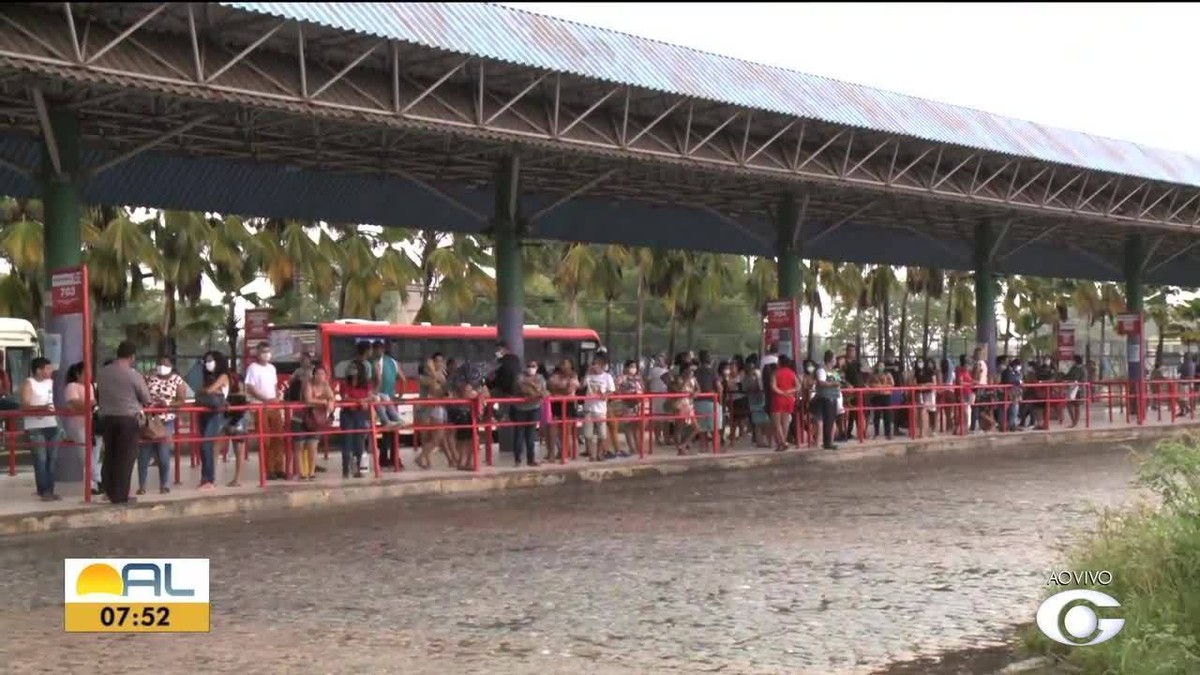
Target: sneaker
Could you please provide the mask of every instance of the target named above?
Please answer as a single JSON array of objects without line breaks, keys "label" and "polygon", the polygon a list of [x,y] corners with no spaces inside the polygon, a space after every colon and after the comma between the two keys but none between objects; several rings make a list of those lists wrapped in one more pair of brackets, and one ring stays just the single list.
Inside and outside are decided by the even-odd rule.
[{"label": "sneaker", "polygon": [[838,445],[834,444],[823,445],[823,449],[831,451],[835,451],[838,450]]},{"label": "sneaker", "polygon": [[363,478],[364,474],[360,471],[356,471],[353,475],[354,478]]},{"label": "sneaker", "polygon": [[343,471],[342,474],[342,478],[345,479],[349,479],[351,475],[348,471]]},{"label": "sneaker", "polygon": [[40,501],[47,502],[54,501],[54,494],[43,494],[39,496]]},{"label": "sneaker", "polygon": [[166,494],[170,493],[170,488],[165,486],[161,486],[159,490],[160,495],[161,494]]},{"label": "sneaker", "polygon": [[146,490],[143,488],[139,488],[136,492],[137,495],[142,495],[146,494]]}]

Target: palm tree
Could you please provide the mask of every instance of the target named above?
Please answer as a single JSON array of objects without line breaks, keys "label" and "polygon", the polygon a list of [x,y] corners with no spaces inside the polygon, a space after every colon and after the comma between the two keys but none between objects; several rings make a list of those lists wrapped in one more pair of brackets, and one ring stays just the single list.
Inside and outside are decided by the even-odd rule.
[{"label": "palm tree", "polygon": [[40,326],[43,318],[39,309],[43,306],[44,240],[41,203],[36,200],[4,198],[0,205],[0,255],[9,265],[11,270],[0,285],[0,303],[9,315],[30,317],[35,326]]},{"label": "palm tree", "polygon": [[775,260],[769,257],[760,256],[754,258],[750,264],[744,291],[747,302],[761,314],[765,313],[765,307],[767,302],[776,296],[778,286],[777,267]]},{"label": "palm tree", "polygon": [[579,326],[579,300],[591,283],[595,275],[598,262],[595,250],[589,245],[581,242],[568,245],[555,272],[555,284],[568,304],[572,326]]},{"label": "palm tree", "polygon": [[716,309],[721,303],[725,291],[733,285],[733,275],[726,263],[725,257],[718,254],[692,252],[688,251],[681,256],[684,262],[683,274],[677,278],[677,291],[676,306],[680,317],[685,323],[688,348],[695,348],[694,335],[696,321],[704,311]]},{"label": "palm tree", "polygon": [[1172,315],[1171,298],[1180,290],[1171,286],[1153,286],[1148,289],[1150,293],[1145,302],[1145,315],[1156,324],[1157,332],[1157,341],[1155,355],[1155,364],[1160,366],[1164,349],[1165,336],[1170,330],[1170,322]]},{"label": "palm tree", "polygon": [[1099,292],[1100,298],[1099,311],[1097,315],[1101,326],[1100,341],[1101,345],[1098,372],[1099,379],[1104,380],[1106,375],[1105,362],[1105,355],[1107,350],[1106,337],[1106,328],[1109,322],[1114,320],[1117,314],[1123,311],[1125,307],[1124,295],[1119,285],[1107,282],[1101,284]]},{"label": "palm tree", "polygon": [[633,255],[627,247],[620,245],[606,245],[597,250],[590,280],[590,287],[598,294],[605,304],[604,327],[604,344],[611,349],[612,343],[611,322],[612,308],[615,301],[619,299],[622,292],[623,270],[633,262]]},{"label": "palm tree", "polygon": [[[898,283],[894,268],[887,265],[876,265],[868,272],[865,284],[869,304],[879,310],[879,343],[883,352],[888,351],[891,347],[890,302],[892,290]],[[901,360],[906,357],[902,353]]]},{"label": "palm tree", "polygon": [[928,358],[930,346],[930,299],[941,299],[945,291],[945,284],[946,278],[941,269],[933,267],[919,267],[917,268],[908,268],[906,272],[906,282],[912,292],[923,294],[924,298],[922,352],[923,358]]},{"label": "palm tree", "polygon": [[648,292],[649,280],[654,272],[655,258],[651,249],[645,248],[633,249],[634,267],[637,273],[637,314],[635,328],[636,353],[639,358],[644,355],[644,329],[645,299]]},{"label": "palm tree", "polygon": [[259,304],[256,296],[244,293],[244,289],[257,278],[262,268],[263,247],[265,238],[256,237],[239,216],[225,216],[208,218],[212,234],[209,246],[206,274],[222,294],[225,311],[225,330],[231,367],[237,370],[237,346],[239,331],[236,311],[237,299],[243,299]]},{"label": "palm tree", "polygon": [[159,322],[160,343],[158,348],[160,353],[174,356],[177,351],[176,335],[178,320],[178,305],[180,301],[192,306],[200,300],[208,244],[212,236],[212,228],[201,213],[166,210],[147,222],[151,238],[160,253],[151,263],[151,274],[163,283],[164,310]]},{"label": "palm tree", "polygon": [[973,318],[975,295],[971,282],[973,275],[969,273],[957,272],[949,272],[946,276],[944,295],[946,299],[945,317],[943,327],[942,352],[943,358],[949,358],[950,338],[950,328],[953,323],[954,329],[961,329],[967,322],[968,316]]}]

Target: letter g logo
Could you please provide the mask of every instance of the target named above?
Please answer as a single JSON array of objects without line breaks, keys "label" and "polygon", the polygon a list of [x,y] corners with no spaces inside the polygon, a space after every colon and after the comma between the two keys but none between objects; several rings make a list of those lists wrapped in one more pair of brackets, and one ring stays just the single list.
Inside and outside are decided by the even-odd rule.
[{"label": "letter g logo", "polygon": [[[1076,589],[1058,593],[1045,600],[1039,608],[1036,617],[1036,623],[1043,634],[1059,643],[1071,646],[1086,646],[1102,643],[1114,637],[1124,628],[1124,619],[1099,619],[1093,607],[1120,607],[1120,603],[1107,594],[1092,590]],[[1078,604],[1063,612],[1066,605],[1082,600],[1084,604]]]}]

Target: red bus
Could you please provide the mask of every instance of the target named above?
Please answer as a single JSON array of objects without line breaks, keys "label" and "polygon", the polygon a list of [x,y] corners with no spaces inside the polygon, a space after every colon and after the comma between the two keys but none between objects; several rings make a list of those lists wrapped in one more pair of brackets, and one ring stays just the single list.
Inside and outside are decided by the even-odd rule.
[{"label": "red bus", "polygon": [[[428,357],[438,352],[461,363],[463,359],[482,364],[493,364],[497,338],[497,327],[462,325],[455,326],[423,324],[400,325],[374,321],[349,319],[317,324],[271,325],[270,338],[273,361],[282,381],[296,371],[301,353],[308,351],[316,363],[322,363],[336,379],[344,377],[346,365],[352,360],[358,343],[382,341],[388,345],[389,352],[397,361],[408,382],[405,391],[395,393],[405,397],[415,397],[418,393],[419,368]],[[553,363],[565,358],[571,359],[581,373],[600,345],[599,335],[591,329],[545,327],[525,325],[525,359]],[[402,423],[411,423],[411,406],[399,406]]]}]

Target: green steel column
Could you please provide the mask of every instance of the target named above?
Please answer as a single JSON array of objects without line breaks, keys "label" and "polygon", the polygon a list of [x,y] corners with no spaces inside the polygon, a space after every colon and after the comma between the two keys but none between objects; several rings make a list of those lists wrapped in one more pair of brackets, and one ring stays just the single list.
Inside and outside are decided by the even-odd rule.
[{"label": "green steel column", "polygon": [[498,319],[497,324],[499,338],[506,342],[511,350],[523,359],[524,294],[522,265],[519,244],[524,229],[520,212],[520,169],[519,156],[515,153],[502,159],[497,172],[494,226]]},{"label": "green steel column", "polygon": [[[1125,258],[1124,263],[1126,306],[1128,312],[1141,314],[1144,310],[1143,263],[1145,259],[1145,237],[1140,234],[1127,235],[1125,246]],[[1132,335],[1127,337],[1128,372],[1131,383],[1143,381],[1145,367],[1142,361],[1142,345],[1143,335]],[[1143,318],[1143,333],[1145,322]]]},{"label": "green steel column", "polygon": [[[82,259],[82,235],[78,177],[79,171],[79,128],[77,119],[70,110],[52,107],[47,111],[61,173],[55,170],[50,144],[43,138],[40,177],[44,214],[43,248],[46,277],[46,289],[50,289],[50,278],[54,270],[81,265]],[[83,315],[51,316],[47,302],[44,326],[46,333],[61,336],[61,348],[56,375],[56,406],[64,407],[65,372],[70,365],[84,360],[83,335],[91,327],[83,325]],[[59,449],[55,479],[61,482],[77,482],[83,479],[84,458],[82,447],[68,446]]]},{"label": "green steel column", "polygon": [[976,334],[976,346],[986,345],[987,361],[989,373],[994,370],[998,351],[996,336],[996,318],[995,314],[996,290],[994,263],[992,252],[996,242],[994,226],[990,219],[984,219],[976,225],[974,258],[975,270]]},{"label": "green steel column", "polygon": [[800,258],[796,244],[796,233],[800,225],[800,211],[795,193],[787,193],[781,197],[777,212],[777,227],[778,237],[776,251],[778,293],[778,299],[798,299],[801,289],[801,279]]},{"label": "green steel column", "polygon": [[76,180],[79,166],[79,129],[77,120],[70,110],[50,108],[49,116],[61,164],[63,175],[56,175],[48,146],[43,142],[42,153],[42,178],[44,213],[44,250],[47,285],[52,269],[80,265],[82,258],[82,251],[79,197]]}]

